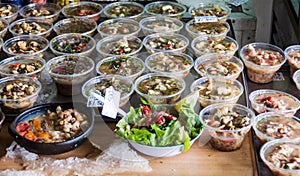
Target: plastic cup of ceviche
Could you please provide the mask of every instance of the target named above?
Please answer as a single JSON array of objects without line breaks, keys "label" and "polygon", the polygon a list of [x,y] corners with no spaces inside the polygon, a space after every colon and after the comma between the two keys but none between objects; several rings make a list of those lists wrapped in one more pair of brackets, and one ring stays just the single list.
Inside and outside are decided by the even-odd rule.
[{"label": "plastic cup of ceviche", "polygon": [[162,52],[167,51],[177,53],[185,53],[186,50],[188,45],[189,45],[189,39],[184,36],[185,35],[177,34],[160,33],[156,33],[146,36],[143,40],[143,44],[145,47],[148,53],[151,54],[158,52]]},{"label": "plastic cup of ceviche", "polygon": [[267,83],[271,82],[274,76],[275,72],[279,70],[281,66],[285,63],[286,59],[284,56],[284,53],[281,48],[278,47],[274,45],[266,43],[249,43],[251,44],[244,45],[240,50],[239,54],[245,65],[247,69],[247,74],[250,80],[256,83]]},{"label": "plastic cup of ceviche", "polygon": [[227,36],[223,39],[220,40],[220,39],[212,37],[213,36],[199,36],[192,41],[191,46],[193,50],[195,55],[198,57],[204,55],[204,54],[215,53],[225,54],[229,56],[234,56],[239,47],[237,41],[232,38]]},{"label": "plastic cup of ceviche", "polygon": [[[107,88],[111,87],[116,91],[120,92],[120,101],[119,106],[121,107],[125,105],[129,100],[131,95],[133,94],[134,90],[132,81],[127,77],[118,75],[102,75],[89,79],[91,80],[86,81],[85,83],[82,87],[82,95],[88,100],[89,96],[94,96],[90,93],[94,91],[99,91],[104,96],[105,96],[105,92]],[[101,109],[103,105],[99,105],[98,108]]]},{"label": "plastic cup of ceviche", "polygon": [[4,113],[11,114],[18,114],[27,109],[33,106],[37,99],[40,92],[42,88],[41,84],[37,79],[25,76],[18,76],[14,77],[7,77],[0,79],[0,98],[1,108]]},{"label": "plastic cup of ceviche", "polygon": [[140,52],[143,47],[142,42],[138,37],[132,36],[123,36],[115,35],[117,36],[112,36],[104,38],[97,42],[96,49],[101,58],[104,58],[119,55],[125,55],[129,56],[136,55]]},{"label": "plastic cup of ceviche", "polygon": [[187,10],[187,8],[183,5],[177,2],[167,1],[155,1],[157,2],[152,2],[147,4],[145,7],[145,13],[149,16],[158,16],[175,18],[179,20],[181,20],[184,14]]},{"label": "plastic cup of ceviche", "polygon": [[42,19],[38,19],[24,18],[26,19],[21,19],[13,22],[13,23],[10,24],[9,29],[13,36],[26,35],[37,35],[42,36],[46,38],[50,35],[52,30],[53,26],[52,22],[48,21],[40,20]]},{"label": "plastic cup of ceviche", "polygon": [[99,61],[96,66],[96,70],[99,75],[118,75],[125,76],[129,78],[133,81],[143,73],[145,69],[145,65],[143,61],[139,58],[132,56],[127,56],[119,55],[121,56],[117,56],[109,57]]},{"label": "plastic cup of ceviche", "polygon": [[218,22],[226,22],[228,18],[231,13],[231,10],[227,5],[214,3],[198,3],[195,5],[190,7],[188,11],[192,17],[198,17],[213,16],[217,18]]},{"label": "plastic cup of ceviche", "polygon": [[153,103],[158,104],[164,104],[175,103],[180,97],[186,86],[185,82],[182,78],[171,75],[162,74],[158,73],[151,73],[144,75],[136,79],[134,86],[135,91],[139,96],[147,99]]},{"label": "plastic cup of ceviche", "polygon": [[180,21],[180,20],[173,18],[158,16],[154,16],[156,17],[151,17],[143,18],[139,23],[143,32],[143,34],[147,36],[148,35],[156,33],[180,33],[180,32],[183,27],[183,22]]},{"label": "plastic cup of ceviche", "polygon": [[41,36],[35,35],[22,35],[14,37],[13,37],[5,41],[3,45],[3,51],[9,56],[14,56],[18,55],[27,56],[31,56],[36,55],[40,57],[43,57],[44,53],[45,53],[49,46],[49,41],[45,38]]},{"label": "plastic cup of ceviche", "polygon": [[293,78],[292,76],[294,82],[295,82],[297,88],[300,92],[300,70],[298,70],[293,74]]},{"label": "plastic cup of ceviche", "polygon": [[199,115],[201,123],[204,124],[206,130],[207,130],[211,137],[210,141],[210,145],[214,148],[221,151],[227,151],[225,152],[234,151],[240,149],[242,145],[245,136],[248,132],[254,122],[255,114],[250,109],[245,106],[239,104],[222,103],[210,105],[201,110]]},{"label": "plastic cup of ceviche", "polygon": [[197,58],[194,65],[194,68],[200,77],[206,77],[215,78],[222,77],[230,79],[235,80],[237,79],[244,68],[243,62],[238,58],[234,56],[230,56],[225,54],[213,53],[211,54],[206,54]]},{"label": "plastic cup of ceviche", "polygon": [[182,54],[184,53],[179,54],[171,52],[158,52],[160,53],[155,53],[147,57],[145,63],[146,66],[150,72],[158,73],[163,74],[168,74],[178,77],[176,76],[183,78],[183,79],[190,73],[190,69],[194,66],[194,61],[192,57],[187,54]]},{"label": "plastic cup of ceviche", "polygon": [[46,67],[49,74],[54,81],[56,85],[59,94],[66,96],[68,96],[77,95],[81,93],[81,89],[83,85],[88,79],[92,77],[92,74],[95,67],[95,65],[94,61],[90,58],[86,56],[62,55],[64,56],[59,56],[53,58],[47,62],[47,67]]},{"label": "plastic cup of ceviche", "polygon": [[260,144],[263,144],[269,141],[270,141],[283,138],[284,139],[294,139],[299,137],[300,135],[300,119],[294,116],[286,116],[285,114],[278,112],[266,112],[268,113],[263,113],[256,116],[255,119],[253,126],[256,136],[260,142]]},{"label": "plastic cup of ceviche", "polygon": [[141,27],[140,27],[138,22],[131,19],[128,19],[118,18],[116,19],[112,19],[106,20],[101,23],[97,26],[97,30],[99,34],[100,34],[102,38],[108,37],[114,35],[129,36],[133,36],[138,37],[139,32],[141,31]]},{"label": "plastic cup of ceviche", "polygon": [[259,114],[267,112],[278,112],[283,113],[287,116],[293,116],[297,111],[300,107],[300,101],[294,96],[288,93],[277,90],[267,89],[259,89],[261,90],[256,90],[250,93],[249,96],[249,100],[251,104],[251,106],[257,114]]},{"label": "plastic cup of ceviche", "polygon": [[292,76],[294,73],[295,72],[300,69],[300,45],[293,45],[288,47],[284,50],[284,52],[285,56],[290,67],[290,75]]},{"label": "plastic cup of ceviche", "polygon": [[260,157],[264,163],[269,169],[273,174],[280,176],[298,176],[300,173],[299,164],[298,160],[299,162],[300,156],[300,138],[295,139],[291,140],[285,139],[278,139],[271,141],[270,141],[265,144],[264,144],[260,150]]},{"label": "plastic cup of ceviche", "polygon": [[205,107],[209,105],[220,103],[228,103],[232,104],[237,103],[244,91],[244,87],[243,86],[239,81],[226,78],[218,77],[220,78],[212,78],[204,77],[196,80],[191,84],[190,89],[191,92],[199,92],[198,102],[200,103],[201,107]]},{"label": "plastic cup of ceviche", "polygon": [[0,73],[1,77],[18,76],[24,76],[40,78],[41,74],[44,69],[46,65],[46,61],[44,59],[35,55],[33,56],[14,56],[9,58],[3,59],[5,60],[0,61]]}]

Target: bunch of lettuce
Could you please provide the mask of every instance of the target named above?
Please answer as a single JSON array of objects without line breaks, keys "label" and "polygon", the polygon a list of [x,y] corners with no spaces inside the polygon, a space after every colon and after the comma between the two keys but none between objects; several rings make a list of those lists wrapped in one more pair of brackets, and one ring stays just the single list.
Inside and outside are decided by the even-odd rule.
[{"label": "bunch of lettuce", "polygon": [[[144,99],[142,101],[143,105],[136,109],[131,107],[129,112],[126,117],[119,121],[117,125],[115,131],[117,135],[123,138],[142,144],[150,146],[171,146],[183,144],[184,146],[184,152],[190,148],[190,141],[199,135],[203,128],[198,116],[194,112],[190,104],[184,103],[176,114],[177,117],[171,120],[169,119],[164,121],[164,123],[153,123],[146,125],[141,125],[141,121],[143,122],[147,121],[149,117],[157,115],[157,113],[161,113],[161,110],[164,105],[154,105]],[[143,110],[146,106],[150,108],[152,114],[146,117],[145,116]],[[165,113],[169,113],[168,111]]]}]

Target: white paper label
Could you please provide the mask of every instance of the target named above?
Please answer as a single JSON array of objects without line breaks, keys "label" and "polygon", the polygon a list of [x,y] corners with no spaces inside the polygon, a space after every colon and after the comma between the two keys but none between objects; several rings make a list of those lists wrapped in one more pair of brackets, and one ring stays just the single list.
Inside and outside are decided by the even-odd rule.
[{"label": "white paper label", "polygon": [[104,103],[102,111],[102,115],[105,116],[110,117],[114,119],[117,117],[118,109],[119,109],[120,95],[121,95],[120,92],[114,90],[113,87],[109,87],[108,89],[107,87],[105,94]]},{"label": "white paper label", "polygon": [[199,23],[214,22],[218,22],[218,18],[215,16],[195,16],[194,19],[195,19],[195,23]]}]

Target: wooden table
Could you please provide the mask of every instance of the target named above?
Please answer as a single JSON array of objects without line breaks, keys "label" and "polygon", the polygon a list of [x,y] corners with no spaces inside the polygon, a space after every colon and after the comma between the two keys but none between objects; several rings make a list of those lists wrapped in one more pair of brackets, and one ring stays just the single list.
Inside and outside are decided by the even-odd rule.
[{"label": "wooden table", "polygon": [[[149,164],[153,171],[146,173],[142,172],[138,173],[118,173],[117,175],[169,175],[184,175],[227,176],[227,175],[234,176],[249,176],[256,175],[255,161],[253,157],[253,151],[250,133],[248,133],[241,148],[239,150],[232,152],[221,152],[213,149],[208,145],[201,147],[198,146],[198,142],[196,141],[189,151],[177,156],[165,158],[150,158],[141,154],[145,158],[149,159]],[[90,141],[87,141],[76,149],[72,151],[63,154],[47,157],[61,158],[65,158],[73,156],[92,158],[102,153],[92,145]],[[112,138],[113,133],[109,133],[108,131],[103,129],[113,125],[110,124],[102,123],[96,123],[93,131],[91,135],[91,140],[95,140],[95,136],[99,137],[99,141],[105,141],[101,147],[101,148],[110,143],[111,140],[107,140],[108,138]],[[13,140],[12,138],[8,133],[8,123],[5,123],[0,132],[0,157],[4,156],[6,152],[5,149],[10,145]],[[11,169],[23,169],[22,165],[10,161],[4,162],[0,160],[0,170]]]}]

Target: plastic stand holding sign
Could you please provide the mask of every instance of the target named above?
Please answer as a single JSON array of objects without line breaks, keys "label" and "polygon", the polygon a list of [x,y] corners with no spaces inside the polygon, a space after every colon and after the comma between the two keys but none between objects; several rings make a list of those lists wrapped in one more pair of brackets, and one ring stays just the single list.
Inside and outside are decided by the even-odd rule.
[{"label": "plastic stand holding sign", "polygon": [[215,16],[196,16],[194,17],[195,23],[201,23],[214,22],[218,22],[218,18]]},{"label": "plastic stand holding sign", "polygon": [[[92,90],[88,93],[90,93],[90,97],[89,95],[87,105],[89,107],[103,107],[102,111],[102,115],[103,115],[110,117],[115,119],[118,113],[119,113],[123,116],[126,116],[126,112],[119,108],[120,94],[120,92],[116,91],[111,87],[110,90],[108,87],[106,90],[106,94],[109,93],[110,93],[110,97],[111,95],[115,98],[112,99],[114,104],[113,103],[112,105],[108,98],[106,95],[104,98],[101,92],[97,90]],[[105,108],[114,108],[112,109],[116,111],[114,113],[110,115],[106,115],[107,111]],[[107,102],[107,104],[105,107],[106,100]],[[113,90],[113,92],[109,92],[112,90]],[[108,100],[107,101],[106,98],[105,97],[107,97]],[[105,113],[103,114],[103,110]],[[114,115],[115,113],[116,115]]]}]

